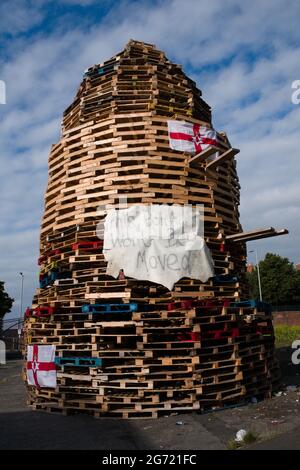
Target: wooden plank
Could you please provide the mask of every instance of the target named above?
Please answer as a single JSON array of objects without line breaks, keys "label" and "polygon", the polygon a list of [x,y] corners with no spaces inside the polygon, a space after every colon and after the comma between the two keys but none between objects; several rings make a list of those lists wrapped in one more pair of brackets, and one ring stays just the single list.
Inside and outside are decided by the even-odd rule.
[{"label": "wooden plank", "polygon": [[193,165],[204,162],[207,158],[219,151],[221,149],[215,146],[211,145],[206,149],[190,158],[189,159],[188,161],[189,165]]},{"label": "wooden plank", "polygon": [[228,160],[232,158],[240,152],[240,150],[235,148],[230,148],[230,149],[221,154],[219,157],[207,163],[206,167],[207,171],[208,169],[212,169]]},{"label": "wooden plank", "polygon": [[289,233],[290,232],[286,229],[277,230],[272,227],[264,229],[259,229],[247,232],[241,232],[236,234],[225,236],[226,240],[236,242],[244,241],[243,242],[255,240],[272,237],[284,235]]}]

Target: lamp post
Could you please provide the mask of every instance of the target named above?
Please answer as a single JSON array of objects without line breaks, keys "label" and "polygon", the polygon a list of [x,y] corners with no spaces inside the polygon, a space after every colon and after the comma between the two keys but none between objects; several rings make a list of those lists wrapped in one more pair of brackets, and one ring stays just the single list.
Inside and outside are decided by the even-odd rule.
[{"label": "lamp post", "polygon": [[261,283],[260,270],[259,266],[257,250],[250,250],[249,253],[255,253],[256,262],[257,272],[258,282],[259,292],[259,296],[261,302],[262,300],[262,294]]},{"label": "lamp post", "polygon": [[21,333],[22,318],[23,314],[23,294],[24,278],[24,274],[21,272],[19,272],[19,273],[21,277],[21,288],[20,305],[20,319],[18,327],[18,333],[20,339]]}]

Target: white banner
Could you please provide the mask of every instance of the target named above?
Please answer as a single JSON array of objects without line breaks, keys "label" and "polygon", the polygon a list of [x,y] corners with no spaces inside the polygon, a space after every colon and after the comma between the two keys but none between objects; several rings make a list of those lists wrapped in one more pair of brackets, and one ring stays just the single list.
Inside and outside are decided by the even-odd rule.
[{"label": "white banner", "polygon": [[209,250],[201,233],[201,213],[190,206],[168,205],[134,205],[126,209],[119,210],[113,209],[108,212],[104,225],[104,242],[103,253],[108,263],[106,273],[117,278],[121,268],[126,276],[141,280],[146,280],[166,286],[170,290],[179,279],[186,277],[200,280],[206,282],[208,278],[214,276],[213,261]]}]

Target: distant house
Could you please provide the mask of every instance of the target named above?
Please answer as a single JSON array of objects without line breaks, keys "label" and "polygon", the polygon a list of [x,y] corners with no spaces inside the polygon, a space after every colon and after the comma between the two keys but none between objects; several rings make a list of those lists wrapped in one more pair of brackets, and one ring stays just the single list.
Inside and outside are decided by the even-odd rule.
[{"label": "distant house", "polygon": [[254,264],[250,264],[252,263],[248,264],[247,265],[247,271],[248,273],[252,273],[253,272],[255,267]]},{"label": "distant house", "polygon": [[20,341],[17,328],[12,328],[5,331],[4,332],[2,338],[4,341],[6,346],[6,350],[9,351],[16,351],[20,350]]}]

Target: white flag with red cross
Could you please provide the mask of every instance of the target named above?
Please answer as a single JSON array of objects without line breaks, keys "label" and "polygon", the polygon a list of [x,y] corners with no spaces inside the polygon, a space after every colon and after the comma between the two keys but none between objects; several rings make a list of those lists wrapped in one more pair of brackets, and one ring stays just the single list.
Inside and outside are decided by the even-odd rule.
[{"label": "white flag with red cross", "polygon": [[27,380],[29,385],[33,385],[39,388],[45,387],[54,388],[56,387],[56,377],[55,354],[55,345],[27,345]]},{"label": "white flag with red cross", "polygon": [[174,150],[191,153],[199,153],[201,152],[210,146],[214,146],[219,147],[220,142],[217,133],[214,129],[198,124],[182,121],[169,120],[168,123],[168,128],[170,147]]}]

